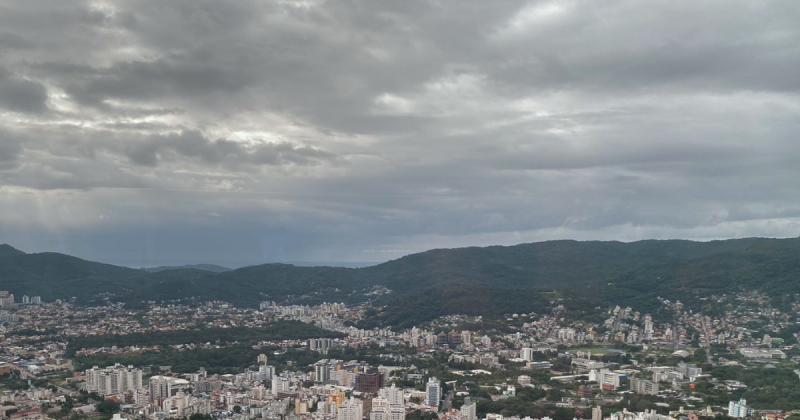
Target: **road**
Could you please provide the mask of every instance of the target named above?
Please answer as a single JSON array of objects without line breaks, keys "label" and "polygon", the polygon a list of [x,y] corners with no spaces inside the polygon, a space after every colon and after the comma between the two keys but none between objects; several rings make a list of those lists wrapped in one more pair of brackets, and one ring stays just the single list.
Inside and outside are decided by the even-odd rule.
[{"label": "road", "polygon": [[705,317],[702,313],[700,313],[701,323],[703,329],[704,339],[704,345],[705,343],[707,361],[710,365],[713,363],[711,352],[710,341],[710,336],[707,325]]},{"label": "road", "polygon": [[454,391],[450,389],[447,393],[442,406],[442,411],[445,412],[449,411],[452,407],[452,403],[454,399],[455,395]]}]

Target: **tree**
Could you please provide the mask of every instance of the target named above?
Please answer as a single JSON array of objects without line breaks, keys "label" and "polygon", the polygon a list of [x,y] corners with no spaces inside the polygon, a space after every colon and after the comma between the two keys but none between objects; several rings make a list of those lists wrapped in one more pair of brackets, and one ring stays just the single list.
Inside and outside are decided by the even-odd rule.
[{"label": "tree", "polygon": [[108,399],[99,403],[95,406],[98,412],[105,416],[110,417],[115,413],[120,412],[120,404],[114,400]]},{"label": "tree", "polygon": [[562,401],[560,400],[564,397],[564,393],[561,390],[553,388],[553,389],[548,390],[547,395],[547,400],[550,401]]},{"label": "tree", "polygon": [[422,412],[419,410],[415,410],[410,412],[406,416],[406,420],[435,420],[438,416],[434,413],[426,412]]},{"label": "tree", "polygon": [[242,412],[242,407],[238,405],[235,405],[233,408],[234,413],[239,414]]}]

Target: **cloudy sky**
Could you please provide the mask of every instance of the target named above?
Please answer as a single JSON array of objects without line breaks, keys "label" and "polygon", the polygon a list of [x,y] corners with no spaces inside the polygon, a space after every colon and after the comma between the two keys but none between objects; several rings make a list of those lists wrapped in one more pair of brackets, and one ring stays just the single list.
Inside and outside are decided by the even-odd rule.
[{"label": "cloudy sky", "polygon": [[74,0],[0,0],[0,239],[28,252],[55,251],[131,266],[203,262],[233,266],[272,261],[381,261],[432,248],[515,243],[565,238],[628,241],[649,238],[711,239],[756,236],[800,236],[800,1],[677,1],[295,0]]}]

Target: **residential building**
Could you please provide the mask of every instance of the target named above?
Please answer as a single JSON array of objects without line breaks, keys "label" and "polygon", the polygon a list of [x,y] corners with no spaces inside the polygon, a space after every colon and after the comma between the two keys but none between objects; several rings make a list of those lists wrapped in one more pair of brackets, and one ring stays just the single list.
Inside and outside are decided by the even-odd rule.
[{"label": "residential building", "polygon": [[642,379],[634,377],[630,379],[630,389],[635,392],[639,394],[653,395],[657,395],[659,391],[659,387],[658,383],[650,380]]},{"label": "residential building", "polygon": [[116,395],[120,395],[129,391],[134,392],[142,388],[142,371],[132,366],[123,366],[119,364],[115,364],[114,366],[101,369],[97,365],[90,369],[86,370],[86,385],[87,391],[96,393],[103,396]]},{"label": "residential building", "polygon": [[462,420],[477,420],[477,404],[469,399],[469,397],[466,397],[464,403],[460,410]]},{"label": "residential building", "polygon": [[754,410],[747,406],[745,398],[738,401],[730,401],[728,409],[728,416],[736,418],[742,418],[751,416],[754,414]]},{"label": "residential building", "polygon": [[595,406],[597,407],[592,408],[592,420],[602,420],[603,418],[602,412],[602,408],[599,406]]},{"label": "residential building", "polygon": [[337,420],[363,420],[363,405],[361,400],[355,399],[351,397],[351,398],[342,403],[338,408]]},{"label": "residential building", "polygon": [[441,384],[436,377],[430,377],[427,383],[425,404],[431,407],[438,408],[442,395],[441,394]]}]

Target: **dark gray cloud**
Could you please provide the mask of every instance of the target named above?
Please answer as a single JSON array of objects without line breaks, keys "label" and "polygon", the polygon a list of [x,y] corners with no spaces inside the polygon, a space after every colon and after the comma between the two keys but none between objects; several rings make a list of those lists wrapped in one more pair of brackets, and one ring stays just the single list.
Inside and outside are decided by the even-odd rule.
[{"label": "dark gray cloud", "polygon": [[7,50],[27,48],[33,46],[30,42],[24,38],[16,34],[5,32],[0,32],[0,52]]},{"label": "dark gray cloud", "polygon": [[156,166],[160,160],[167,159],[172,155],[196,159],[207,165],[229,164],[233,166],[241,164],[266,165],[281,165],[285,164],[308,165],[313,165],[328,161],[334,160],[335,156],[330,153],[311,147],[297,146],[287,143],[263,143],[253,146],[243,145],[242,143],[224,139],[210,140],[197,131],[184,131],[175,134],[155,135],[139,140],[133,140],[111,146],[112,150],[118,147],[122,148],[125,155],[135,164],[149,166]]},{"label": "dark gray cloud", "polygon": [[433,247],[498,244],[558,238],[596,239],[693,238],[800,235],[797,132],[800,125],[800,49],[800,6],[792,1],[602,2],[512,0],[500,2],[452,0],[305,1],[111,0],[102,2],[41,0],[0,4],[0,235],[31,250],[54,248],[112,261],[201,262],[238,263],[281,260],[376,260]]},{"label": "dark gray cloud", "polygon": [[9,134],[0,130],[0,171],[15,168],[22,152],[22,147],[20,142]]},{"label": "dark gray cloud", "polygon": [[13,111],[29,113],[40,113],[46,111],[48,108],[47,104],[48,96],[46,87],[40,83],[18,77],[6,70],[0,67],[0,107]]}]

